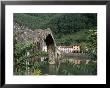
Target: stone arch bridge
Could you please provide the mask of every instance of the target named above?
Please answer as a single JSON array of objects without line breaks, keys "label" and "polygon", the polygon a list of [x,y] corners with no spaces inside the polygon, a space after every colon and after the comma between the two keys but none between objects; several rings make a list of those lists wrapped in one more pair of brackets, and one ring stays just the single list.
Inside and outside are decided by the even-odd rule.
[{"label": "stone arch bridge", "polygon": [[56,64],[58,61],[57,54],[58,56],[57,48],[54,37],[53,36],[52,32],[50,28],[44,29],[46,30],[38,29],[32,30],[16,23],[14,23],[14,39],[18,42],[25,42],[25,43],[29,41],[33,42],[36,46],[37,47],[33,50],[39,50],[37,51],[41,50],[42,51],[43,46],[47,46],[47,50],[49,59],[49,63],[52,64]]}]

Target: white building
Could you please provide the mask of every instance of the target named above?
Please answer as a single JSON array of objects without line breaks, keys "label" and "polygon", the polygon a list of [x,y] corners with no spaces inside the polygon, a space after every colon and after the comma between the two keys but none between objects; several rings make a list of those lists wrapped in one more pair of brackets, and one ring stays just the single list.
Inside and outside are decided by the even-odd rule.
[{"label": "white building", "polygon": [[63,52],[68,53],[76,53],[80,52],[80,46],[78,45],[73,45],[71,46],[58,46],[58,49]]}]

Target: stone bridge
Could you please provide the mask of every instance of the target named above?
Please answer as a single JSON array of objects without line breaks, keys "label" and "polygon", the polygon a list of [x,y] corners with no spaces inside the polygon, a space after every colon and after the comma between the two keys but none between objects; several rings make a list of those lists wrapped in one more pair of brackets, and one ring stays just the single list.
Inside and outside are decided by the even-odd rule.
[{"label": "stone bridge", "polygon": [[[55,40],[52,33],[52,31],[48,28],[47,29],[43,30],[42,29],[39,29],[34,31],[34,35],[36,36],[34,37],[34,42],[36,42],[36,38],[38,40],[37,43],[39,43],[39,46],[41,51],[42,50],[43,46],[47,46],[48,57],[49,56],[49,62],[50,64],[55,64],[57,60],[56,59],[57,59],[57,52],[56,52],[56,43],[55,43]],[[38,39],[37,38],[38,38]]]},{"label": "stone bridge", "polygon": [[50,28],[44,29],[46,30],[38,29],[32,30],[16,23],[14,23],[14,39],[17,41],[15,42],[20,42],[24,43],[22,42],[28,43],[26,42],[30,41],[36,45],[36,48],[35,46],[34,51],[42,51],[43,46],[47,46],[47,50],[49,58],[49,62],[50,64],[54,64],[58,62],[57,55],[59,54],[57,52],[55,40],[53,36],[52,32]]}]

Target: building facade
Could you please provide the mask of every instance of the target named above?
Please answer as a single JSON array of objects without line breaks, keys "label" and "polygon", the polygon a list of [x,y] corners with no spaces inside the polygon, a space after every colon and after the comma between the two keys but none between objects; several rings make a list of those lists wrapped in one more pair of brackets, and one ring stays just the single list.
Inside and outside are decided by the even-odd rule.
[{"label": "building facade", "polygon": [[63,52],[68,53],[79,53],[80,51],[80,46],[78,45],[73,45],[71,46],[58,46],[58,49]]}]

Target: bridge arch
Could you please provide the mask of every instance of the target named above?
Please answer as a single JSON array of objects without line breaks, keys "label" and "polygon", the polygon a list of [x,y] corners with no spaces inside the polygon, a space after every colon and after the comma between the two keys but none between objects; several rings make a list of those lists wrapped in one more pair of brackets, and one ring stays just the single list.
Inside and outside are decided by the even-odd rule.
[{"label": "bridge arch", "polygon": [[48,34],[44,40],[46,44],[47,48],[47,50],[49,58],[49,63],[51,64],[55,64],[55,43],[53,38],[51,34]]}]

